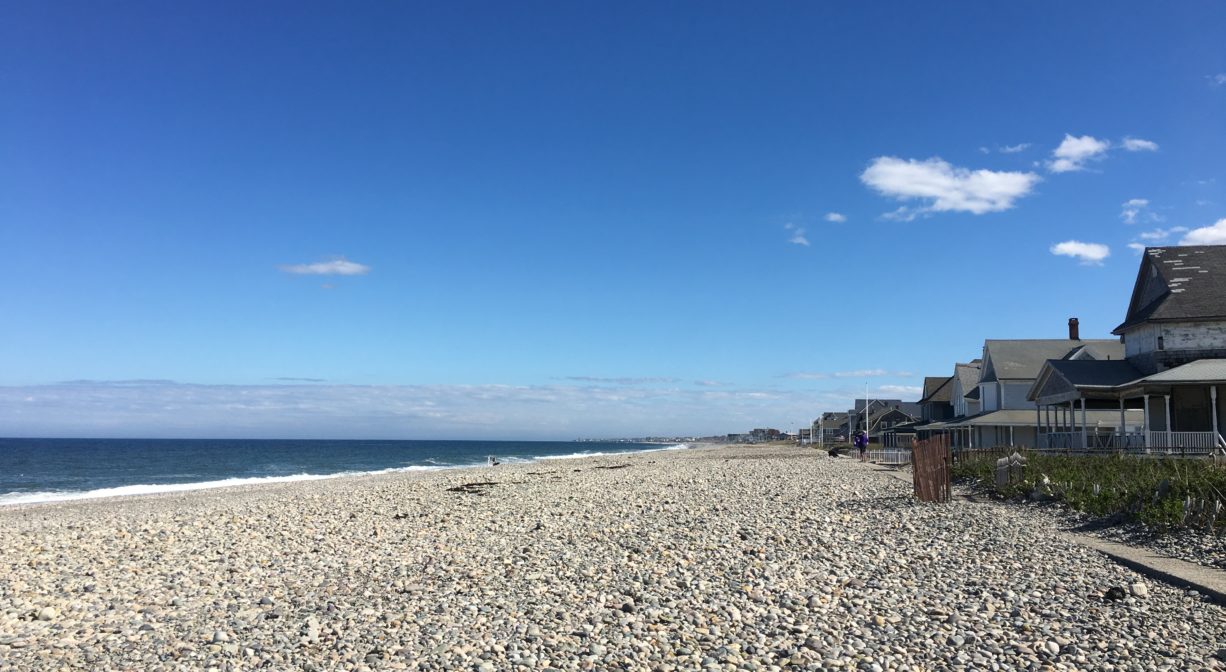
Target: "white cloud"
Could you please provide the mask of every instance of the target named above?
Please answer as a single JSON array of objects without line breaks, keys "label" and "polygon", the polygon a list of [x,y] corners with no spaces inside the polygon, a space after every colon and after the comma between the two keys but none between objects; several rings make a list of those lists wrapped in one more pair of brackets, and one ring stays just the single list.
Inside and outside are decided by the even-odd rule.
[{"label": "white cloud", "polygon": [[804,228],[792,223],[785,224],[784,228],[792,232],[789,243],[805,246],[811,245],[806,236]]},{"label": "white cloud", "polygon": [[1138,234],[1138,239],[1153,242],[1160,242],[1169,238],[1171,234],[1187,232],[1189,228],[1176,226],[1168,229],[1164,229],[1160,228]]},{"label": "white cloud", "polygon": [[1109,246],[1097,243],[1087,243],[1074,240],[1069,240],[1051,246],[1050,252],[1055,255],[1074,257],[1080,260],[1082,264],[1091,265],[1100,265],[1104,259],[1110,255]]},{"label": "white cloud", "polygon": [[624,385],[666,384],[679,382],[679,379],[667,377],[606,377],[584,376],[570,376],[563,379],[571,381],[578,382]]},{"label": "white cloud", "polygon": [[1180,245],[1226,245],[1226,217],[1211,225],[1191,230],[1180,241]]},{"label": "white cloud", "polygon": [[880,217],[885,220],[907,222],[913,221],[922,211],[915,209],[901,206],[895,210],[887,213],[883,213]]},{"label": "white cloud", "polygon": [[306,264],[284,265],[278,267],[281,271],[293,274],[316,275],[342,275],[349,276],[366,274],[371,270],[369,266],[341,258],[331,261]]},{"label": "white cloud", "polygon": [[847,221],[847,217],[841,213],[835,212],[830,212],[825,215],[825,220],[829,222],[842,223]]},{"label": "white cloud", "polygon": [[885,369],[865,369],[835,372],[831,375],[838,378],[850,378],[877,377],[890,375]]},{"label": "white cloud", "polygon": [[878,394],[883,395],[897,395],[901,398],[912,396],[918,397],[922,392],[922,387],[917,386],[897,385],[881,385],[877,390]]},{"label": "white cloud", "polygon": [[1207,76],[1212,86],[1221,86],[1226,85],[1226,73],[1219,73],[1215,75],[1211,75]]},{"label": "white cloud", "polygon": [[1125,150],[1134,152],[1141,151],[1157,151],[1159,147],[1157,143],[1147,140],[1137,138],[1125,137],[1122,142],[1122,145]]},{"label": "white cloud", "polygon": [[1008,154],[1017,153],[1024,151],[1030,147],[1032,143],[1018,143],[1020,144],[1009,146],[1000,147],[1000,152]]},{"label": "white cloud", "polygon": [[178,384],[154,381],[147,384],[109,384],[104,382],[25,386],[0,386],[0,424],[10,436],[116,437],[315,438],[405,439],[410,438],[504,439],[572,439],[578,436],[603,437],[662,435],[720,434],[762,426],[779,426],[814,414],[812,390],[710,389],[585,385],[335,385],[331,384],[219,385]]},{"label": "white cloud", "polygon": [[880,368],[864,369],[828,372],[797,372],[786,374],[786,378],[809,380],[823,380],[831,378],[864,378],[893,376],[894,377],[913,377],[915,373],[908,371],[891,371]]},{"label": "white cloud", "polygon": [[1148,206],[1149,202],[1147,199],[1135,198],[1126,202],[1122,205],[1121,218],[1126,224],[1135,224],[1139,215]]},{"label": "white cloud", "polygon": [[[906,160],[895,157],[877,157],[860,176],[862,183],[884,195],[903,201],[917,199],[929,202],[917,212],[939,212],[952,211],[980,214],[1010,209],[1016,200],[1028,194],[1041,178],[1033,173],[975,170],[956,167],[936,157],[924,161]],[[884,217],[901,219],[903,213],[913,219],[916,211],[901,209]]]},{"label": "white cloud", "polygon": [[1146,248],[1147,247],[1143,244],[1135,242],[1131,242],[1126,245],[1138,254],[1143,253]]},{"label": "white cloud", "polygon": [[984,146],[980,146],[978,149],[981,153],[985,154],[989,154],[992,152],[991,151],[988,147]]},{"label": "white cloud", "polygon": [[1048,169],[1054,173],[1059,173],[1083,170],[1086,162],[1102,158],[1110,147],[1110,141],[1100,140],[1088,135],[1077,137],[1066,134],[1062,142],[1053,152],[1053,160],[1048,163]]}]

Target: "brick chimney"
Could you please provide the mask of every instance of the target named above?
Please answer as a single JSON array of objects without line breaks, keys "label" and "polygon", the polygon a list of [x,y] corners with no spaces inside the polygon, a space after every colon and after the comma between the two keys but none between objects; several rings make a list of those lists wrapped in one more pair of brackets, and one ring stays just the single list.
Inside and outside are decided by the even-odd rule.
[{"label": "brick chimney", "polygon": [[1071,340],[1080,340],[1079,335],[1079,320],[1075,317],[1071,317],[1068,321],[1068,338]]}]

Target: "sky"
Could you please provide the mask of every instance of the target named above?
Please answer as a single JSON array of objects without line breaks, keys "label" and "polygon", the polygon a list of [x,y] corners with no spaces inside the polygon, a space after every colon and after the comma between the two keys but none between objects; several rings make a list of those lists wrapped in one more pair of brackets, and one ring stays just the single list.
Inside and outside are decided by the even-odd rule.
[{"label": "sky", "polygon": [[1083,337],[1106,337],[1122,320],[1144,245],[1226,244],[1226,4],[1218,2],[857,3],[591,2],[211,2],[0,3],[0,353],[0,436],[558,439],[741,432],[756,427],[796,428],[863,395],[917,400],[923,376],[952,375],[954,363],[978,357],[986,338],[1060,338],[1077,315]]}]

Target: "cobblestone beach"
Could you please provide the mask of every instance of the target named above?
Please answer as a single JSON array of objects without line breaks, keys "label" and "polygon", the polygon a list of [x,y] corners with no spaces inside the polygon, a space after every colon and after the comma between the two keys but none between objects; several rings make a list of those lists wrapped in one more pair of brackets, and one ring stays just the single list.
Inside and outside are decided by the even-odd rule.
[{"label": "cobblestone beach", "polygon": [[799,448],[723,447],[562,460],[464,470],[371,476],[157,496],[0,509],[0,670],[383,670],[696,670],[942,670],[949,669],[1226,670],[1226,611],[1200,597],[1147,579],[1057,535],[1049,518],[1022,508],[912,502],[907,485],[857,461]]}]

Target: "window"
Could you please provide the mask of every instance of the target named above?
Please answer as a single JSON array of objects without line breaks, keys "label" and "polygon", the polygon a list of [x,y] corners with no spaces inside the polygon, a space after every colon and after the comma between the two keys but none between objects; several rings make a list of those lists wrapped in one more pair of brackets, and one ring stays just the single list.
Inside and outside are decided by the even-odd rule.
[{"label": "window", "polygon": [[1160,335],[1157,339],[1157,349],[1160,351],[1164,350],[1164,338]]}]

